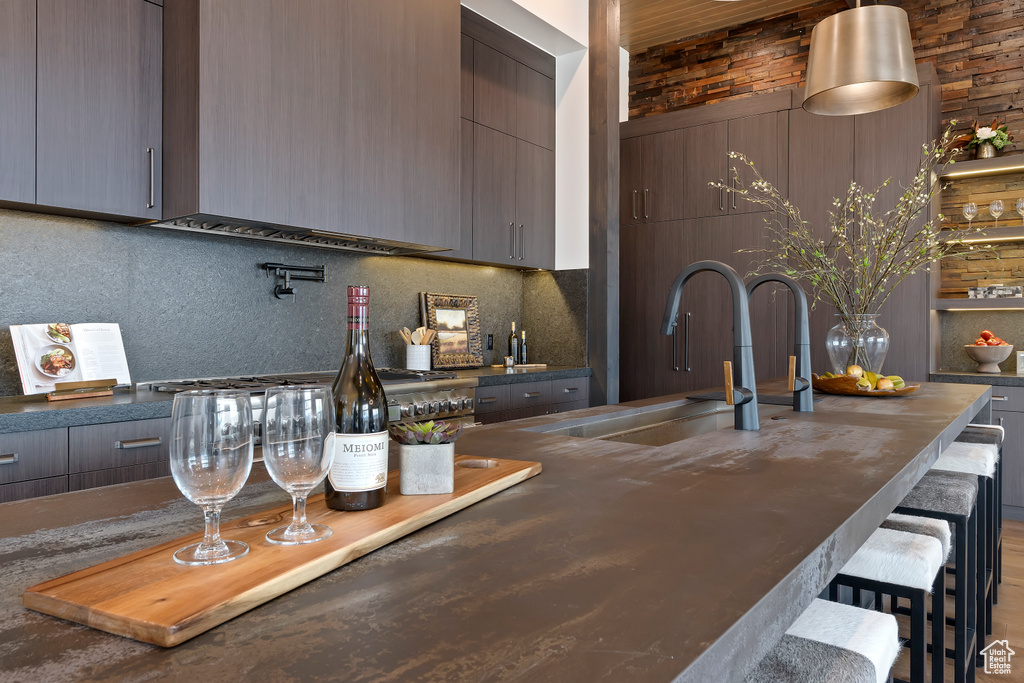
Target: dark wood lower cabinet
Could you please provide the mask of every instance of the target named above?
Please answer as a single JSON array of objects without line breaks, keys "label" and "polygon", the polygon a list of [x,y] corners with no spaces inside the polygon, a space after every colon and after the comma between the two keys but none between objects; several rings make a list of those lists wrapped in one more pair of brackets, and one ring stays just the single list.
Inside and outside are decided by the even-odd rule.
[{"label": "dark wood lower cabinet", "polygon": [[1015,518],[1024,518],[1024,412],[993,411],[993,421],[1005,428],[1002,461],[1003,500],[1005,506],[1015,506],[1019,514]]},{"label": "dark wood lower cabinet", "polygon": [[68,492],[68,476],[58,476],[47,478],[0,485],[0,503],[9,502],[42,496]]},{"label": "dark wood lower cabinet", "polygon": [[170,475],[169,462],[164,461],[88,472],[71,474],[68,478],[68,491],[75,491],[117,484],[126,483]]},{"label": "dark wood lower cabinet", "polygon": [[476,421],[484,424],[489,424],[585,408],[589,407],[589,377],[556,380],[545,380],[477,388],[476,401]]}]

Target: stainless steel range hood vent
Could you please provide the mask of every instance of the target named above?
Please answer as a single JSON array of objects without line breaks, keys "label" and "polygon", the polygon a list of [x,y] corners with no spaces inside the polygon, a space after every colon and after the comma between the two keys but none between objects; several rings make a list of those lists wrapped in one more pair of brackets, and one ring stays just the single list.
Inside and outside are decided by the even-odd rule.
[{"label": "stainless steel range hood vent", "polygon": [[195,214],[153,223],[147,227],[159,227],[185,231],[234,236],[265,241],[280,242],[301,246],[331,249],[381,256],[425,253],[443,251],[435,247],[362,237],[285,227],[251,221],[241,221],[204,214]]}]

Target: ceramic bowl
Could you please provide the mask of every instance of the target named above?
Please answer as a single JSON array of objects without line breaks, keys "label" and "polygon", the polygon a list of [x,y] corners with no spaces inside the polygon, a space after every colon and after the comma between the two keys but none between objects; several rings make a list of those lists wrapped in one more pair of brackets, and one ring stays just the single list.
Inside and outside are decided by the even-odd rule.
[{"label": "ceramic bowl", "polygon": [[1001,346],[986,346],[966,345],[965,350],[968,356],[979,364],[976,372],[983,373],[990,373],[999,374],[1001,371],[998,364],[1006,360],[1011,354],[1013,350],[1013,345]]}]

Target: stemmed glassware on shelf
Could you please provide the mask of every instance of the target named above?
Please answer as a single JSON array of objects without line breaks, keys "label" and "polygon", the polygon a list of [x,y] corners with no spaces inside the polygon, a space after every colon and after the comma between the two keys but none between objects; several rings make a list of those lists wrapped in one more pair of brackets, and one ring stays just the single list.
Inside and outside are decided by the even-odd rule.
[{"label": "stemmed glassware on shelf", "polygon": [[326,385],[304,385],[267,388],[263,418],[263,451],[264,461],[271,478],[293,498],[293,520],[288,526],[276,528],[266,534],[267,541],[274,544],[293,545],[316,542],[330,537],[333,531],[328,526],[309,523],[306,518],[306,499],[310,492],[325,479],[333,461],[333,451],[327,437],[335,430],[335,412],[331,389]]},{"label": "stemmed glassware on shelf", "polygon": [[1024,225],[1024,198],[1019,198],[1016,202],[1016,211],[1022,218],[1022,225]]},{"label": "stemmed glassware on shelf", "polygon": [[963,209],[963,214],[965,218],[969,221],[969,230],[971,227],[971,223],[976,216],[978,212],[976,203],[971,202],[964,204]]},{"label": "stemmed glassware on shelf", "polygon": [[246,391],[200,390],[180,393],[174,396],[171,421],[170,466],[175,483],[184,495],[203,509],[205,518],[205,534],[202,542],[184,547],[174,553],[174,560],[180,564],[193,565],[219,564],[240,558],[249,552],[249,546],[245,542],[221,539],[219,526],[221,507],[241,490],[250,473],[253,457],[253,426],[250,400]]},{"label": "stemmed glassware on shelf", "polygon": [[992,202],[989,207],[990,214],[995,218],[995,227],[998,228],[998,218],[1003,214],[1004,210],[1004,205],[1002,201],[997,199]]}]

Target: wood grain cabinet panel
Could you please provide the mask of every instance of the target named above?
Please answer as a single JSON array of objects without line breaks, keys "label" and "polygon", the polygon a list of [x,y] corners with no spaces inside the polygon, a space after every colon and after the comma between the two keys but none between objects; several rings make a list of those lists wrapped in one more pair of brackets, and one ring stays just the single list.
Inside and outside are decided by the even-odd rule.
[{"label": "wood grain cabinet panel", "polygon": [[1024,388],[1019,387],[999,386],[992,386],[992,406],[994,411],[999,411],[1024,412]]},{"label": "wood grain cabinet panel", "polygon": [[642,137],[634,137],[621,140],[620,145],[620,224],[624,226],[644,223],[642,208],[643,194],[642,163]]},{"label": "wood grain cabinet panel", "polygon": [[[741,153],[751,161],[764,179],[778,187],[780,179],[779,167],[779,157],[778,112],[768,112],[762,114],[730,120],[728,124],[728,151]],[[725,161],[727,168],[726,172],[730,183],[736,184],[732,176],[731,168],[735,167],[743,186],[749,187],[755,177],[752,170],[738,159],[731,159],[727,157]],[[734,194],[730,196],[728,209],[730,214],[745,213],[755,213],[763,211],[763,206],[746,200]]]},{"label": "wood grain cabinet panel", "polygon": [[1,0],[0,5],[0,200],[30,204],[35,202],[36,164],[35,150],[36,128],[36,0]]},{"label": "wood grain cabinet panel", "polygon": [[69,474],[68,480],[68,491],[75,491],[104,486],[126,483],[171,475],[168,461],[160,461],[116,468]]},{"label": "wood grain cabinet panel", "polygon": [[540,406],[547,406],[552,402],[551,395],[551,380],[546,380],[531,382],[517,383],[510,385],[510,401],[512,409],[533,408]]},{"label": "wood grain cabinet panel", "polygon": [[996,423],[1004,427],[1005,431],[1002,454],[1003,499],[1004,505],[1017,506],[1024,513],[1024,413],[1016,412],[993,411],[993,418]]},{"label": "wood grain cabinet panel", "polygon": [[465,34],[461,34],[461,50],[460,54],[461,62],[461,117],[473,121],[474,115],[474,40]]},{"label": "wood grain cabinet panel", "polygon": [[473,255],[475,260],[518,266],[518,237],[516,221],[516,138],[480,124],[474,124],[473,245]]},{"label": "wood grain cabinet panel", "polygon": [[161,218],[161,120],[162,80],[161,76],[162,8],[142,0],[38,0],[38,99],[36,140],[37,204],[142,219]]},{"label": "wood grain cabinet panel", "polygon": [[5,484],[68,474],[68,430],[64,428],[5,434],[0,434],[0,484]]},{"label": "wood grain cabinet panel", "polygon": [[68,475],[33,480],[0,485],[0,503],[27,499],[42,496],[68,492]]},{"label": "wood grain cabinet panel", "polygon": [[474,47],[474,119],[477,123],[514,136],[516,132],[517,63],[514,59],[476,40]]},{"label": "wood grain cabinet panel", "polygon": [[692,148],[688,147],[684,131],[668,131],[642,137],[642,172],[643,190],[640,204],[644,222],[655,222],[684,219],[685,207],[689,199],[689,189],[685,185],[685,174],[689,161],[688,153]]},{"label": "wood grain cabinet panel", "polygon": [[553,151],[521,140],[516,140],[515,192],[517,241],[516,261],[519,266],[550,269],[555,268],[555,155]]},{"label": "wood grain cabinet panel", "polygon": [[516,63],[516,137],[553,151],[555,145],[555,80],[520,63]]},{"label": "wood grain cabinet panel", "polygon": [[445,252],[444,256],[468,260],[473,260],[473,245],[474,241],[473,224],[474,180],[474,123],[466,119],[461,119],[461,167],[460,176],[461,180],[460,195],[460,248]]},{"label": "wood grain cabinet panel", "polygon": [[70,428],[69,441],[69,472],[76,473],[164,461],[169,460],[170,418],[154,419],[84,426]]},{"label": "wood grain cabinet panel", "polygon": [[502,412],[507,410],[511,407],[510,398],[509,385],[494,385],[496,386],[477,387],[475,391],[475,407],[474,411],[476,415],[485,415]]},{"label": "wood grain cabinet panel", "polygon": [[589,377],[581,377],[577,378],[570,378],[550,381],[552,385],[551,392],[551,402],[554,404],[571,402],[573,403],[586,399],[589,395]]},{"label": "wood grain cabinet panel", "polygon": [[709,182],[726,180],[728,175],[729,121],[719,121],[683,129],[681,134],[683,150],[687,152],[681,192],[686,197],[683,218],[692,218],[727,215],[730,199],[724,191],[709,187]]}]

